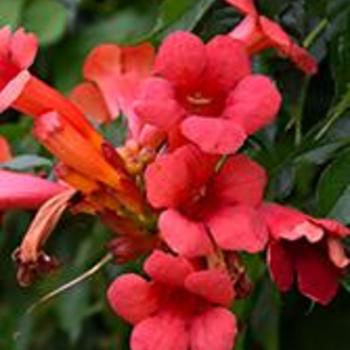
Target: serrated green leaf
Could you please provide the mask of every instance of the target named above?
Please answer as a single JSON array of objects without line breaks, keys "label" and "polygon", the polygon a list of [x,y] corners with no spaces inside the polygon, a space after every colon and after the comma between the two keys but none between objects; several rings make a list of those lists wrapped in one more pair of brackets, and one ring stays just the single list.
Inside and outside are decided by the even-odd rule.
[{"label": "serrated green leaf", "polygon": [[0,168],[1,168],[20,171],[38,167],[49,167],[53,166],[51,160],[35,155],[23,155],[16,157],[9,161],[4,163],[0,164]]},{"label": "serrated green leaf", "polygon": [[35,33],[39,37],[40,45],[49,45],[59,40],[63,35],[66,29],[68,22],[68,12],[62,4],[55,0],[30,0],[25,8],[24,7],[22,24],[27,30]]},{"label": "serrated green leaf", "polygon": [[23,9],[24,0],[1,0],[0,3],[0,27],[8,25],[12,27],[13,28],[17,27],[20,18],[22,7]]}]

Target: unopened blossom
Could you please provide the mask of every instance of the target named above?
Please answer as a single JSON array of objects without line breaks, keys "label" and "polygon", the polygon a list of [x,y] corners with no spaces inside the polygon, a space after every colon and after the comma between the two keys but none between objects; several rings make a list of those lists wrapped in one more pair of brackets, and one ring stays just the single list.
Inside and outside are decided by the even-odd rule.
[{"label": "unopened blossom", "polygon": [[275,48],[281,55],[289,58],[292,62],[296,64],[299,69],[310,75],[316,73],[317,69],[317,63],[314,57],[309,54],[308,51],[298,45],[284,30],[278,23],[273,21],[266,17],[259,14],[256,9],[253,0],[225,0],[246,16],[239,25],[234,28],[229,35],[233,38],[242,41],[246,46],[250,54],[254,54],[269,48]]},{"label": "unopened blossom", "polygon": [[267,223],[271,238],[268,248],[268,262],[271,276],[281,291],[288,291],[292,286],[295,279],[302,294],[316,302],[327,305],[336,295],[339,285],[339,281],[345,269],[350,262],[345,253],[341,240],[350,235],[350,230],[335,220],[327,219],[317,219],[307,215],[295,209],[275,204],[267,203],[262,206],[261,212]]},{"label": "unopened blossom", "polygon": [[261,204],[267,179],[264,169],[245,155],[230,156],[221,168],[216,172],[215,157],[204,154],[194,145],[187,145],[179,148],[172,153],[161,156],[146,169],[146,185],[148,200],[154,207],[166,209],[162,212],[159,221],[159,229],[164,240],[175,252],[188,257],[207,255],[213,252],[212,237],[218,247],[224,250],[233,251],[246,251],[252,253],[263,250],[267,242],[268,235],[266,226],[257,208]]},{"label": "unopened blossom", "polygon": [[151,280],[145,279],[135,274],[127,274],[117,278],[108,289],[108,300],[112,308],[116,313],[134,326],[130,340],[132,350],[207,350],[231,350],[234,345],[237,331],[236,318],[227,308],[233,300],[234,293],[229,276],[225,272],[215,269],[204,270],[196,268],[195,264],[184,258],[165,253],[161,251],[154,251],[144,264],[144,270]]},{"label": "unopened blossom", "polygon": [[252,74],[249,57],[243,43],[226,36],[217,36],[205,45],[195,34],[180,31],[169,35],[162,44],[155,59],[154,72],[153,77],[146,79],[142,85],[140,95],[135,104],[135,110],[138,116],[146,122],[155,126],[167,133],[169,146],[173,149],[191,141],[196,144],[205,152],[215,154],[225,154],[232,153],[241,147],[247,137],[273,121],[280,107],[281,99],[279,92],[270,79],[264,76]]}]

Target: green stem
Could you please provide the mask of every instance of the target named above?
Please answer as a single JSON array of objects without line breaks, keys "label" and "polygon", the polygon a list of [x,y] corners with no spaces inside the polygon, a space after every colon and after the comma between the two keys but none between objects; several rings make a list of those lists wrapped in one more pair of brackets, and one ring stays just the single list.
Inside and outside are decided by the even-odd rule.
[{"label": "green stem", "polygon": [[309,48],[311,47],[313,43],[327,26],[328,24],[328,19],[324,18],[326,19],[321,20],[317,26],[313,29],[305,39],[303,43],[303,46],[308,49]]},{"label": "green stem", "polygon": [[309,77],[306,77],[303,85],[298,103],[294,111],[295,134],[295,145],[298,146],[301,144],[302,140],[302,121],[303,111],[309,85],[310,79]]},{"label": "green stem", "polygon": [[350,108],[350,86],[349,86],[347,91],[341,100],[330,112],[326,119],[325,124],[321,129],[316,135],[314,139],[316,141],[320,140],[326,133],[335,122]]},{"label": "green stem", "polygon": [[112,254],[108,253],[104,257],[88,270],[81,275],[49,293],[45,295],[32,305],[26,310],[26,314],[30,314],[38,308],[38,307],[56,297],[66,291],[74,287],[79,284],[88,279],[96,273],[113,259]]}]

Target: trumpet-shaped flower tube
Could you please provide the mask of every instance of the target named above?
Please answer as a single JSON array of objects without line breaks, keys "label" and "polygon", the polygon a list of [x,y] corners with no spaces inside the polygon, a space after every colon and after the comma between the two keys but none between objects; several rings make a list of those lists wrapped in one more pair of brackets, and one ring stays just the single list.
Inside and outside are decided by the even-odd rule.
[{"label": "trumpet-shaped flower tube", "polygon": [[0,170],[0,210],[17,209],[21,208],[24,209],[33,209],[38,207],[52,197],[57,195],[66,189],[64,186],[52,182],[32,175],[12,172],[13,171]]}]

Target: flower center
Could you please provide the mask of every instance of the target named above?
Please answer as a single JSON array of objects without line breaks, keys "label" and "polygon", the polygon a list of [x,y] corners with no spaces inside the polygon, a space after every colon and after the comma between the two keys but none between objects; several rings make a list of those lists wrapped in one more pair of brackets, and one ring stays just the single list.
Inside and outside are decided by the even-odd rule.
[{"label": "flower center", "polygon": [[201,95],[201,93],[198,93],[198,92],[193,95],[191,95],[187,96],[187,101],[193,105],[198,106],[204,106],[209,104],[213,101],[211,100],[213,99],[207,98]]}]

